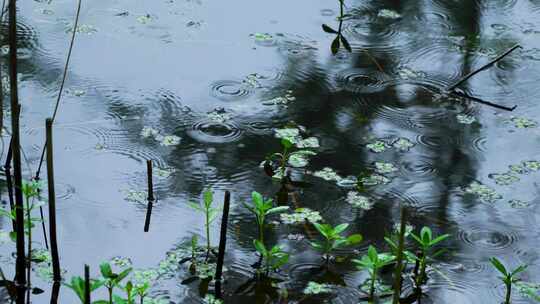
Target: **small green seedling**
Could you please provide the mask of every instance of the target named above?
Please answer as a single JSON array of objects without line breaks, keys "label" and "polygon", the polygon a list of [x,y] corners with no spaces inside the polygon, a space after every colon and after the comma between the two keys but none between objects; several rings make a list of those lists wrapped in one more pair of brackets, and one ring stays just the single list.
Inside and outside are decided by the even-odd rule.
[{"label": "small green seedling", "polygon": [[368,249],[368,254],[363,256],[360,260],[356,259],[352,261],[356,264],[358,269],[363,270],[367,269],[370,275],[370,280],[371,282],[369,294],[370,299],[374,300],[375,284],[377,277],[378,273],[382,267],[389,265],[395,261],[395,256],[388,253],[378,253],[375,247],[370,245]]},{"label": "small green seedling", "polygon": [[[85,290],[86,292],[85,284],[85,280],[79,276],[73,276],[69,284],[63,284],[75,292],[78,297],[83,304],[85,303]],[[90,282],[90,293],[91,293],[99,288],[104,285],[105,282],[102,280],[91,279]]]},{"label": "small green seedling", "polygon": [[289,206],[283,206],[273,207],[273,199],[264,199],[260,193],[253,191],[252,194],[252,201],[253,205],[251,206],[244,203],[244,206],[252,213],[256,216],[257,223],[259,228],[259,240],[262,244],[264,241],[264,230],[265,220],[267,216],[273,214],[281,212],[288,210]]},{"label": "small green seedling", "polygon": [[267,161],[268,161],[276,159],[279,163],[280,169],[279,176],[283,177],[285,176],[285,172],[289,159],[291,155],[291,151],[294,147],[294,144],[289,140],[285,138],[281,139],[282,152],[280,153],[274,153],[270,155],[267,159]]},{"label": "small green seedling", "polygon": [[289,254],[283,251],[282,246],[278,245],[273,246],[269,251],[262,242],[258,240],[254,240],[253,243],[255,248],[261,255],[263,259],[263,268],[266,276],[268,276],[271,271],[276,271],[281,267],[288,262],[289,258]]},{"label": "small green seedling", "polygon": [[203,204],[201,205],[193,202],[189,203],[192,208],[205,214],[205,224],[207,247],[207,254],[206,258],[208,259],[211,251],[210,228],[210,226],[215,219],[216,219],[218,214],[220,210],[219,208],[215,208],[211,205],[213,205],[213,194],[210,190],[206,190],[203,194]]},{"label": "small green seedling", "polygon": [[313,223],[315,227],[324,238],[324,242],[319,242],[315,241],[310,243],[313,248],[322,252],[327,264],[329,261],[331,252],[336,249],[360,243],[363,239],[362,235],[358,234],[353,234],[347,237],[340,235],[348,228],[349,224],[344,223],[333,227],[328,224],[323,224]]},{"label": "small green seedling", "polygon": [[512,285],[520,280],[516,276],[520,273],[526,270],[528,266],[526,265],[521,265],[512,271],[508,271],[501,261],[496,258],[495,256],[490,259],[491,264],[503,275],[498,278],[505,284],[506,288],[506,293],[505,300],[504,304],[510,304]]},{"label": "small green seedling", "polygon": [[428,261],[433,259],[439,256],[444,253],[447,249],[440,249],[433,253],[432,252],[434,247],[441,242],[447,239],[451,235],[447,234],[444,234],[437,237],[433,238],[432,230],[428,227],[423,227],[420,232],[420,236],[413,233],[410,234],[416,242],[420,245],[420,250],[421,252],[420,257],[416,257],[416,259],[419,263],[420,272],[417,278],[415,278],[417,286],[421,286],[425,282],[426,278],[426,269]]},{"label": "small green seedling", "polygon": [[100,264],[100,268],[101,274],[104,277],[103,284],[108,289],[109,295],[109,304],[113,304],[113,291],[115,287],[119,286],[120,282],[130,274],[132,268],[128,268],[124,270],[119,273],[113,273],[111,266],[108,262],[104,262]]}]

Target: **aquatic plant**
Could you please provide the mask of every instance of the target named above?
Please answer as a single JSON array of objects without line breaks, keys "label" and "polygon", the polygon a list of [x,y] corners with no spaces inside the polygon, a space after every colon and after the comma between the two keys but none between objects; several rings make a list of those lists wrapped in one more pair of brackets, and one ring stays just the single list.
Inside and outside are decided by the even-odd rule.
[{"label": "aquatic plant", "polygon": [[440,249],[433,253],[432,252],[435,246],[450,237],[449,233],[438,236],[434,238],[432,231],[429,227],[424,226],[421,230],[419,235],[411,233],[412,238],[417,242],[420,247],[420,256],[417,256],[416,259],[419,263],[419,275],[415,278],[417,286],[422,285],[426,278],[426,268],[429,261],[444,253],[447,249]]},{"label": "aquatic plant", "polygon": [[113,273],[111,266],[108,262],[104,262],[100,264],[100,271],[103,278],[103,283],[102,285],[106,287],[108,291],[109,297],[109,304],[113,304],[113,294],[114,288],[118,287],[121,281],[127,277],[132,270],[131,267],[123,270],[119,273]]},{"label": "aquatic plant", "polygon": [[[80,300],[83,304],[85,303],[85,296],[86,292],[85,283],[84,279],[79,276],[75,276],[71,278],[70,283],[63,284],[72,290],[73,290]],[[95,279],[90,279],[90,293],[91,293],[99,288],[104,285],[105,282],[103,280]]]},{"label": "aquatic plant", "polygon": [[264,269],[264,273],[267,277],[271,271],[275,271],[287,263],[289,259],[289,254],[284,251],[282,245],[276,245],[272,247],[272,248],[268,250],[265,245],[261,241],[257,240],[253,240],[253,244],[256,250],[261,254],[262,260],[262,269]]},{"label": "aquatic plant", "polygon": [[363,238],[361,234],[353,234],[346,237],[341,234],[348,228],[349,224],[346,223],[340,224],[334,227],[328,224],[324,224],[314,223],[314,226],[317,230],[324,238],[323,242],[316,241],[310,242],[311,246],[315,249],[322,252],[326,263],[329,262],[331,253],[333,250],[348,246],[357,244],[361,242]]},{"label": "aquatic plant", "polygon": [[332,292],[332,285],[324,283],[318,283],[313,281],[309,281],[306,287],[304,288],[303,293],[307,295],[327,294]]},{"label": "aquatic plant", "polygon": [[490,258],[491,264],[503,275],[499,278],[505,285],[506,289],[505,304],[510,304],[512,286],[519,280],[516,276],[520,273],[526,270],[527,265],[521,265],[511,271],[508,271],[501,261],[495,257]]},{"label": "aquatic plant", "polygon": [[465,188],[465,192],[468,193],[473,194],[477,196],[482,200],[489,203],[492,203],[502,198],[502,195],[498,194],[495,190],[478,182],[474,181],[469,186]]},{"label": "aquatic plant", "polygon": [[363,270],[368,270],[370,277],[371,283],[369,293],[370,300],[374,298],[375,286],[375,281],[376,283],[378,273],[382,267],[386,266],[394,262],[396,257],[391,254],[387,253],[378,253],[374,246],[370,245],[367,254],[363,255],[361,259],[354,259],[352,260],[356,265],[358,269]]},{"label": "aquatic plant", "polygon": [[321,222],[322,218],[319,212],[312,210],[308,208],[299,208],[293,211],[295,212],[290,214],[284,213],[280,214],[281,221],[285,224],[295,224],[307,222],[314,223]]},{"label": "aquatic plant", "polygon": [[371,199],[366,196],[362,195],[355,191],[351,191],[349,192],[348,192],[346,200],[349,204],[355,208],[363,209],[364,210],[368,210],[372,208],[374,204],[371,200]]},{"label": "aquatic plant", "polygon": [[287,210],[290,208],[287,206],[283,206],[273,207],[273,199],[264,199],[260,193],[253,191],[252,194],[252,205],[243,204],[249,211],[255,215],[257,221],[258,227],[259,237],[259,241],[264,242],[264,230],[265,220],[268,215],[279,213]]},{"label": "aquatic plant", "polygon": [[210,226],[217,217],[218,213],[220,210],[219,208],[215,208],[211,205],[213,205],[213,195],[212,191],[208,189],[203,192],[203,200],[202,204],[198,204],[193,202],[188,203],[193,209],[198,211],[204,214],[205,218],[205,227],[207,246],[207,260],[211,251],[210,228]]}]

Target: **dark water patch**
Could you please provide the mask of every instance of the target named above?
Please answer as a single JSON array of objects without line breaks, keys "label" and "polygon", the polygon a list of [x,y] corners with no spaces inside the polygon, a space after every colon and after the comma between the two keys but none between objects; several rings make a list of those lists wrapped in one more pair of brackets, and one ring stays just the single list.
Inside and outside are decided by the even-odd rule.
[{"label": "dark water patch", "polygon": [[187,131],[187,134],[197,141],[204,143],[225,143],[237,141],[241,138],[243,131],[237,126],[232,122],[221,122],[204,119],[194,123],[191,129]]},{"label": "dark water patch", "polygon": [[496,255],[499,254],[507,253],[509,249],[515,247],[517,242],[519,241],[519,235],[512,231],[505,230],[499,231],[489,228],[471,227],[470,229],[464,230],[459,230],[457,234],[457,238],[470,247]]},{"label": "dark water patch", "polygon": [[349,69],[343,70],[337,73],[336,77],[336,81],[339,87],[343,88],[343,89],[353,93],[372,93],[379,92],[385,89],[385,83],[390,79],[388,75],[384,73],[375,70],[356,68]]}]

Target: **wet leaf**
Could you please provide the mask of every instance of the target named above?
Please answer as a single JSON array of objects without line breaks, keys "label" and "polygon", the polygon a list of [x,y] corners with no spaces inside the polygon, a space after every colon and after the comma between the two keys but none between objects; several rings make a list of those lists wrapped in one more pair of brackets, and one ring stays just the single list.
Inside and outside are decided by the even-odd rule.
[{"label": "wet leaf", "polygon": [[338,33],[337,31],[333,29],[329,26],[325,24],[322,24],[322,27],[323,31],[327,32],[328,33],[336,34]]},{"label": "wet leaf", "polygon": [[338,52],[340,47],[340,43],[339,36],[337,36],[333,41],[331,45],[331,51],[334,56]]}]

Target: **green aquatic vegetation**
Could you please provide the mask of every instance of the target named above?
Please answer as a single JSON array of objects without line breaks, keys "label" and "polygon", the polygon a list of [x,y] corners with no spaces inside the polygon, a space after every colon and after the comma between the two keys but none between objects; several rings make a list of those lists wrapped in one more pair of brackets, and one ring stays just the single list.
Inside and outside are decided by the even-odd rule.
[{"label": "green aquatic vegetation", "polygon": [[213,194],[211,190],[208,189],[203,192],[203,199],[202,203],[198,203],[190,202],[189,204],[193,209],[198,211],[204,214],[205,218],[205,227],[207,246],[206,251],[207,249],[207,260],[210,255],[211,248],[210,231],[210,226],[217,217],[220,210],[221,209],[213,207],[214,200],[213,199]]},{"label": "green aquatic vegetation", "polygon": [[[71,289],[78,297],[81,302],[81,303],[85,304],[85,294],[86,290],[85,285],[85,280],[79,276],[75,276],[71,278],[70,283],[64,283],[64,285]],[[91,293],[99,288],[105,284],[105,281],[96,279],[90,279],[90,293]],[[105,303],[109,303],[110,302],[102,301]]]},{"label": "green aquatic vegetation", "polygon": [[219,299],[215,298],[215,296],[211,294],[208,294],[204,297],[203,302],[206,304],[223,304],[223,301]]},{"label": "green aquatic vegetation", "polygon": [[378,140],[374,142],[366,145],[366,149],[367,148],[373,152],[376,153],[380,153],[386,151],[386,150],[391,147],[385,142],[381,140]]},{"label": "green aquatic vegetation", "polygon": [[265,245],[261,241],[257,240],[253,240],[253,244],[256,250],[261,254],[262,258],[262,267],[266,276],[268,276],[271,271],[276,271],[284,265],[289,261],[289,255],[287,252],[283,251],[283,247],[280,245],[274,245],[271,249],[267,249]]},{"label": "green aquatic vegetation", "polygon": [[529,202],[524,201],[516,199],[515,199],[508,201],[509,205],[513,208],[519,209],[523,208],[527,208],[531,206],[531,203]]},{"label": "green aquatic vegetation", "polygon": [[320,144],[318,138],[314,137],[310,137],[303,139],[296,143],[296,146],[299,148],[319,148],[320,146]]},{"label": "green aquatic vegetation", "polygon": [[287,163],[292,167],[299,168],[307,166],[309,163],[309,156],[317,155],[317,153],[307,150],[299,150],[301,151],[297,151],[290,154]]},{"label": "green aquatic vegetation", "polygon": [[124,194],[124,199],[127,201],[144,204],[146,204],[147,198],[147,193],[146,191],[128,190],[123,190]]},{"label": "green aquatic vegetation", "polygon": [[371,283],[369,291],[369,295],[370,299],[374,299],[375,287],[375,283],[377,280],[378,272],[384,267],[394,262],[396,257],[388,253],[378,253],[374,246],[370,245],[367,254],[361,257],[361,259],[354,259],[353,261],[356,265],[359,270],[368,270],[370,277],[370,281]]},{"label": "green aquatic vegetation", "polygon": [[419,236],[411,232],[411,237],[416,241],[420,248],[421,255],[416,257],[416,259],[419,263],[419,271],[418,277],[415,278],[417,286],[421,286],[426,279],[426,268],[429,262],[435,258],[447,251],[443,248],[433,252],[437,245],[450,237],[450,234],[445,234],[435,237],[434,236],[431,229],[425,226],[421,230]]},{"label": "green aquatic vegetation", "polygon": [[251,37],[255,40],[260,42],[264,42],[273,41],[274,37],[271,34],[267,33],[252,33],[254,34],[250,34],[250,38]]},{"label": "green aquatic vegetation", "polygon": [[474,181],[469,186],[465,188],[465,193],[467,193],[472,194],[477,196],[482,200],[486,202],[491,203],[495,202],[497,200],[502,199],[502,195],[498,194],[495,190],[478,182]]},{"label": "green aquatic vegetation", "polygon": [[325,167],[321,170],[313,172],[313,176],[321,178],[325,180],[326,181],[333,181],[338,182],[342,180],[343,178],[337,174],[338,173],[331,168],[329,167]]},{"label": "green aquatic vegetation", "polygon": [[150,14],[146,14],[144,15],[139,16],[135,19],[140,23],[143,24],[146,24],[150,22],[154,19]]},{"label": "green aquatic vegetation", "polygon": [[257,73],[250,73],[252,74],[248,74],[242,81],[243,83],[248,85],[252,87],[253,88],[261,88],[263,87],[260,82],[259,80],[264,79],[266,79],[266,77]]},{"label": "green aquatic vegetation", "polygon": [[153,284],[157,279],[159,275],[156,270],[151,269],[149,270],[134,270],[132,274],[133,286],[134,293],[139,296],[140,302],[143,303],[148,294],[149,289],[151,288]]},{"label": "green aquatic vegetation", "polygon": [[300,132],[301,131],[297,128],[286,127],[286,128],[279,129],[275,129],[274,131],[275,133],[275,137],[280,139],[284,139],[288,141],[293,144],[301,140]]},{"label": "green aquatic vegetation", "polygon": [[386,162],[376,162],[374,163],[375,167],[375,171],[380,174],[387,174],[392,173],[398,171],[398,169],[394,164]]},{"label": "green aquatic vegetation", "polygon": [[167,178],[174,173],[175,170],[172,168],[165,168],[153,167],[153,175],[158,177],[161,178]]},{"label": "green aquatic vegetation", "polygon": [[346,200],[349,204],[355,208],[359,208],[365,210],[369,210],[373,207],[374,203],[371,199],[355,191],[352,191],[348,192]]},{"label": "green aquatic vegetation", "polygon": [[207,113],[207,118],[214,122],[219,123],[223,123],[233,118],[232,114],[228,113],[222,108],[217,108],[212,111]]},{"label": "green aquatic vegetation", "polygon": [[536,128],[538,124],[536,121],[523,117],[517,117],[514,116],[510,117],[510,122],[512,122],[516,128],[524,129],[527,128]]},{"label": "green aquatic vegetation", "polygon": [[141,129],[140,135],[145,138],[153,137],[154,138],[158,136],[159,135],[159,131],[151,127],[144,126],[142,130]]},{"label": "green aquatic vegetation", "polygon": [[275,97],[271,99],[263,101],[262,104],[265,105],[281,105],[285,106],[292,102],[296,100],[296,97],[292,95],[292,90],[291,93],[287,93],[283,96],[281,96]]},{"label": "green aquatic vegetation", "polygon": [[123,270],[118,273],[113,272],[110,263],[106,262],[100,263],[100,271],[103,278],[103,285],[107,288],[109,296],[109,304],[113,304],[113,294],[114,288],[118,287],[122,280],[126,278],[132,270],[131,267]]},{"label": "green aquatic vegetation", "polygon": [[520,280],[517,277],[518,274],[526,270],[528,266],[526,265],[521,265],[511,271],[507,270],[505,266],[501,262],[500,260],[495,257],[491,257],[490,261],[494,268],[498,270],[501,275],[499,278],[504,284],[506,288],[505,304],[510,304],[512,286]]},{"label": "green aquatic vegetation", "polygon": [[528,171],[539,171],[540,169],[540,162],[535,160],[530,160],[532,161],[523,161],[522,164]]},{"label": "green aquatic vegetation", "polygon": [[308,222],[313,223],[317,223],[323,220],[319,212],[308,208],[299,208],[293,211],[295,212],[290,214],[286,213],[279,214],[281,221],[285,224],[298,224]]},{"label": "green aquatic vegetation", "polygon": [[353,234],[346,237],[342,235],[344,231],[348,228],[349,224],[344,223],[338,225],[334,227],[328,224],[324,224],[314,223],[313,225],[317,230],[324,238],[322,242],[318,241],[310,242],[311,246],[315,249],[322,252],[324,258],[327,264],[329,262],[331,253],[335,250],[341,248],[357,244],[361,242],[363,238],[361,234]]},{"label": "green aquatic vegetation", "polygon": [[118,256],[111,258],[110,263],[113,265],[122,268],[130,267],[132,266],[132,262],[130,258],[126,257]]},{"label": "green aquatic vegetation", "polygon": [[521,179],[520,178],[510,173],[503,173],[497,174],[499,173],[495,173],[493,174],[489,174],[488,177],[495,180],[495,183],[499,185],[509,185],[519,181]]},{"label": "green aquatic vegetation", "polygon": [[312,295],[327,294],[332,293],[332,285],[324,283],[318,283],[313,281],[309,281],[306,287],[304,288],[303,293],[307,295]]},{"label": "green aquatic vegetation", "polygon": [[457,113],[456,118],[458,122],[458,123],[465,124],[472,124],[472,123],[476,122],[476,118],[474,116],[462,114],[458,114]]},{"label": "green aquatic vegetation", "polygon": [[396,19],[401,18],[401,15],[395,11],[388,9],[382,9],[378,12],[377,16],[381,18]]},{"label": "green aquatic vegetation", "polygon": [[265,220],[268,215],[284,212],[290,208],[287,206],[283,206],[273,207],[273,199],[264,199],[260,193],[253,191],[252,194],[252,206],[244,203],[243,204],[249,211],[255,215],[258,226],[259,237],[259,241],[264,242],[264,232]]},{"label": "green aquatic vegetation", "polygon": [[415,146],[415,144],[408,139],[402,137],[397,139],[392,143],[392,146],[396,149],[400,151],[405,152],[409,151],[411,148]]},{"label": "green aquatic vegetation", "polygon": [[382,175],[378,174],[371,174],[364,176],[360,176],[358,179],[358,185],[360,189],[362,189],[367,186],[373,186],[390,183],[390,179]]},{"label": "green aquatic vegetation", "polygon": [[514,283],[515,286],[521,295],[527,298],[540,302],[540,283],[535,283],[520,281]]},{"label": "green aquatic vegetation", "polygon": [[180,143],[181,139],[182,138],[175,135],[166,135],[161,138],[161,140],[160,144],[163,146],[170,146],[177,145]]},{"label": "green aquatic vegetation", "polygon": [[[91,35],[97,32],[98,31],[94,26],[87,24],[80,24],[77,26],[76,33],[81,34]],[[72,33],[73,31],[73,25],[69,23],[67,23],[65,32],[68,33]]]}]

